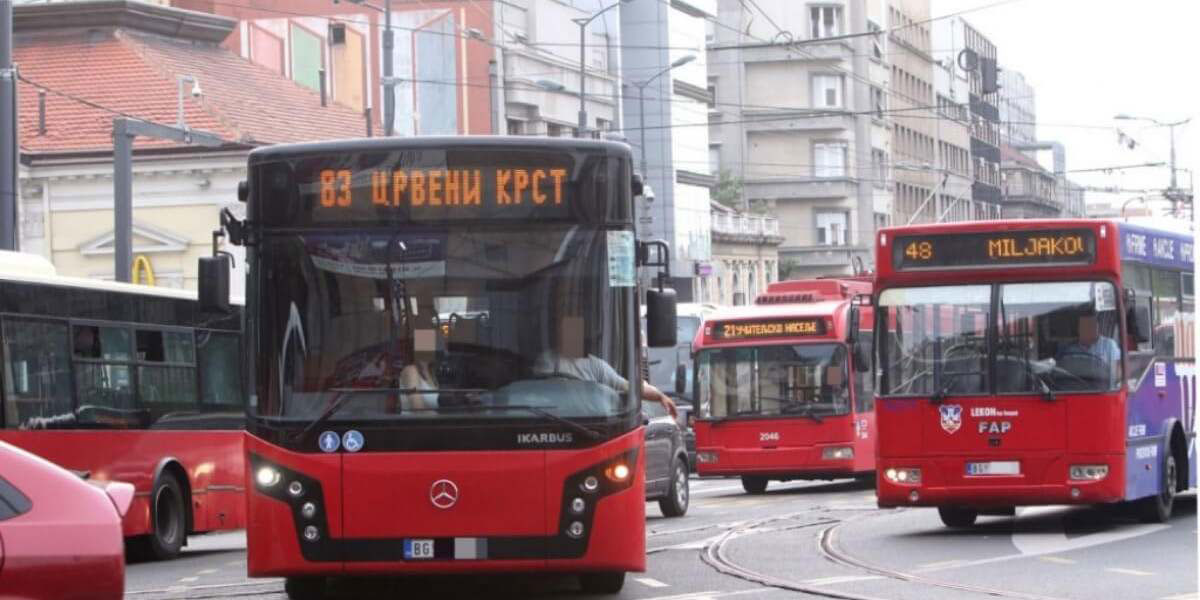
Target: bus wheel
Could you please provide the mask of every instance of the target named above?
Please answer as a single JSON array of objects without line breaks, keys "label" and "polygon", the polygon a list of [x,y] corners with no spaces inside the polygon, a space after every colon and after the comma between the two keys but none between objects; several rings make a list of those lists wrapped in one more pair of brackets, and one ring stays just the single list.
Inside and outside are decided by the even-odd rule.
[{"label": "bus wheel", "polygon": [[156,482],[150,496],[151,504],[151,518],[153,530],[144,540],[144,551],[151,560],[169,560],[178,556],[186,537],[186,517],[185,500],[181,486],[174,475],[164,472]]},{"label": "bus wheel", "polygon": [[954,507],[938,507],[938,513],[945,526],[952,528],[964,528],[971,527],[975,522],[979,512],[973,509]]},{"label": "bus wheel", "polygon": [[317,576],[307,576],[303,577],[287,577],[285,581],[285,591],[289,599],[294,600],[321,600],[325,598],[326,578]]},{"label": "bus wheel", "polygon": [[742,476],[741,480],[743,488],[747,493],[756,495],[765,493],[769,481],[764,477],[746,476]]},{"label": "bus wheel", "polygon": [[581,587],[584,592],[590,594],[617,594],[623,587],[626,575],[625,572],[607,572],[605,573],[586,573],[579,576]]},{"label": "bus wheel", "polygon": [[1153,496],[1141,499],[1139,503],[1139,510],[1142,522],[1151,523],[1166,523],[1171,517],[1176,490],[1177,472],[1176,460],[1174,454],[1168,451],[1165,457],[1162,474],[1160,478],[1160,492]]},{"label": "bus wheel", "polygon": [[690,493],[687,467],[683,461],[677,458],[674,462],[672,472],[672,479],[667,495],[659,500],[660,509],[665,517],[676,517],[683,516],[688,510]]}]

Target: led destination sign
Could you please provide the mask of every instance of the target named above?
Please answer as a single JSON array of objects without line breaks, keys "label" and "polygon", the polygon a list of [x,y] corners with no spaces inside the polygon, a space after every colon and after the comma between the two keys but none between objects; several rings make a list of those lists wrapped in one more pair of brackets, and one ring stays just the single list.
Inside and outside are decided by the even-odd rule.
[{"label": "led destination sign", "polygon": [[984,232],[922,236],[897,236],[893,248],[893,267],[898,270],[957,267],[984,267],[1016,265],[1092,264],[1096,257],[1096,246],[1093,232],[1089,230],[1044,230],[1037,231]]},{"label": "led destination sign", "polygon": [[[319,206],[334,211],[361,203],[377,207],[426,207],[479,206],[483,203],[496,206],[526,205],[563,205],[567,172],[566,168],[503,168],[477,169],[372,169],[368,170],[326,169],[319,170]],[[369,180],[369,195],[364,183]]]},{"label": "led destination sign", "polygon": [[714,340],[732,340],[783,337],[821,336],[826,334],[826,322],[820,318],[807,318],[764,321],[751,321],[721,322],[715,323],[711,334]]}]

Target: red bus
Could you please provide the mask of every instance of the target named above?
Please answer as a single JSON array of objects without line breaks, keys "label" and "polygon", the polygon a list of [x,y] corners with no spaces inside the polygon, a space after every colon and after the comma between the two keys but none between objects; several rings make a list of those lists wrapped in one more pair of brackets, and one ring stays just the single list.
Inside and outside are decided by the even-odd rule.
[{"label": "red bus", "polygon": [[884,228],[877,235],[877,334],[878,502],[880,506],[935,506],[947,527],[970,527],[980,514],[1012,514],[1015,505],[1090,504],[1136,501],[1145,520],[1166,521],[1176,494],[1195,485],[1195,426],[1193,236],[1109,221],[1085,220],[1023,220]]},{"label": "red bus", "polygon": [[[635,243],[633,197],[640,192],[627,146],[615,142],[501,137],[431,137],[356,140],[256,148],[249,157],[246,223],[226,221],[232,242],[248,244],[247,308],[251,397],[245,446],[248,465],[248,569],[250,576],[284,576],[291,597],[322,597],[329,576],[519,572],[575,573],[588,591],[617,592],[627,572],[645,570],[644,434],[640,414],[638,264],[667,264],[665,243]],[[649,346],[675,344],[673,291],[647,290]],[[214,260],[201,285],[218,301],[228,273]]]},{"label": "red bus", "polygon": [[868,476],[874,472],[874,406],[869,372],[871,324],[869,305],[860,323],[856,298],[870,296],[872,283],[862,278],[781,281],[770,284],[753,306],[724,308],[707,315],[694,340],[697,467],[700,475],[740,476],[745,490],[752,494],[763,494],[770,480],[821,479]]},{"label": "red bus", "polygon": [[0,252],[0,335],[3,351],[3,394],[0,403],[0,439],[93,479],[133,483],[137,492],[122,524],[132,550],[154,559],[176,557],[189,534],[244,527],[244,466],[242,444],[245,404],[241,384],[241,309],[225,313],[200,312],[194,292],[57,276],[52,264],[38,256]]}]

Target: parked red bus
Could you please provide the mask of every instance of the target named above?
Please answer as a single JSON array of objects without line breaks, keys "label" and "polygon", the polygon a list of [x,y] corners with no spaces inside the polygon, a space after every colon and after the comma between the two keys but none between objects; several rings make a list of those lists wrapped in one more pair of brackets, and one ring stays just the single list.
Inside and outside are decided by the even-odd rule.
[{"label": "parked red bus", "polygon": [[871,322],[869,305],[860,320],[856,297],[870,297],[871,282],[863,278],[782,281],[770,284],[753,306],[723,308],[707,315],[694,341],[697,468],[700,475],[740,476],[745,490],[752,494],[763,494],[771,480],[843,478],[873,474],[875,465],[873,396],[869,377]]},{"label": "parked red bus", "polygon": [[242,450],[245,405],[241,385],[241,308],[221,313],[200,312],[194,292],[58,276],[49,261],[33,255],[4,252],[0,254],[0,294],[4,382],[0,408],[0,439],[95,480],[133,483],[137,492],[122,523],[132,549],[151,558],[163,559],[177,556],[188,534],[244,527],[244,472]]},{"label": "parked red bus", "polygon": [[[638,263],[665,263],[665,243],[635,243],[633,197],[640,192],[627,146],[618,143],[521,137],[432,137],[358,140],[261,148],[249,154],[248,221],[227,228],[234,242],[248,242],[247,313],[252,393],[246,449],[253,491],[248,494],[248,569],[250,576],[284,576],[291,597],[322,597],[328,576],[518,572],[576,573],[586,590],[615,593],[629,571],[645,570],[644,434],[640,415]],[[647,296],[649,346],[674,345],[674,292],[649,290]],[[217,268],[204,289],[220,290],[227,271]]]},{"label": "parked red bus", "polygon": [[981,513],[1012,514],[1015,505],[1094,504],[1136,500],[1145,520],[1166,521],[1176,493],[1195,485],[1195,426],[1193,236],[1109,221],[1085,220],[1025,220],[884,228],[877,235],[877,334],[878,502],[880,506],[936,506],[946,526],[969,527]]}]

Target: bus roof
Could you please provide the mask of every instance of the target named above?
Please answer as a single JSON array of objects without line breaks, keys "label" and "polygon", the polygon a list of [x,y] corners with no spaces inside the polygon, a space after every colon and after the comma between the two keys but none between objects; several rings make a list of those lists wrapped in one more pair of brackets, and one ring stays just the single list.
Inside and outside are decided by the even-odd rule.
[{"label": "bus roof", "polygon": [[[197,300],[197,293],[193,291],[76,277],[58,275],[56,269],[50,261],[38,255],[9,251],[0,251],[0,281],[12,281],[109,291],[191,300]],[[244,300],[235,298],[232,303],[243,306]]]},{"label": "bus roof", "polygon": [[423,149],[483,147],[510,148],[547,148],[564,152],[576,150],[603,151],[614,154],[630,155],[630,146],[622,142],[602,140],[522,136],[476,136],[432,136],[359,138],[271,145],[252,149],[248,159],[250,165],[301,155],[316,154],[365,152],[378,152],[399,149]]}]

